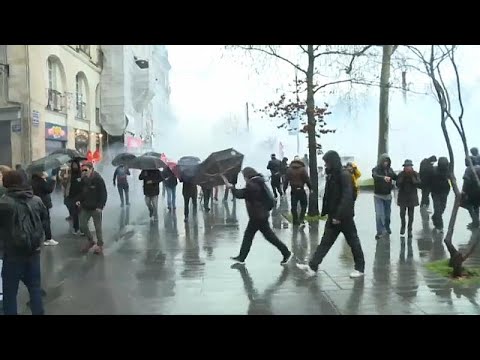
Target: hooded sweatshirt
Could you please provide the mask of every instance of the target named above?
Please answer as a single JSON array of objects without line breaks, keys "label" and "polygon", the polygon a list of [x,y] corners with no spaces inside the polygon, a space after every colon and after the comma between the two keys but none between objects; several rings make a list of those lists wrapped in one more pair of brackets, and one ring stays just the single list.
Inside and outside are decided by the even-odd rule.
[{"label": "hooded sweatshirt", "polygon": [[[28,185],[16,188],[8,188],[6,194],[0,200],[0,240],[4,258],[9,257],[21,258],[30,256],[32,254],[28,254],[19,253],[12,237],[14,223],[13,218],[16,202],[20,202],[28,204],[32,210],[34,227],[32,236],[43,241],[45,230],[48,224],[48,215],[47,210],[42,201],[39,197],[33,195],[33,190]],[[40,251],[39,247],[36,252]]]},{"label": "hooded sweatshirt", "polygon": [[324,156],[323,159],[327,165],[326,170],[327,175],[322,207],[322,216],[328,215],[330,219],[335,219],[341,221],[347,221],[353,219],[354,213],[354,185],[351,175],[347,170],[343,168],[339,154],[334,151],[327,151]]},{"label": "hooded sweatshirt", "polygon": [[[388,154],[382,154],[379,158],[377,166],[372,169],[372,176],[374,180],[374,196],[386,200],[392,200],[391,192],[393,188],[393,181],[397,180],[397,176],[391,168],[391,160]],[[386,161],[388,161],[388,165],[386,168],[382,165]],[[385,177],[390,177],[391,181],[389,182],[385,181]]]},{"label": "hooded sweatshirt", "polygon": [[444,157],[440,157],[438,160],[438,165],[434,167],[433,174],[431,180],[431,192],[434,194],[447,194],[450,192],[449,169],[449,163],[448,159]]},{"label": "hooded sweatshirt", "polygon": [[52,193],[55,187],[55,181],[50,178],[45,179],[36,174],[33,174],[31,183],[32,183],[33,194],[40,197],[47,209],[51,209],[52,207],[51,193]]},{"label": "hooded sweatshirt", "polygon": [[295,160],[291,162],[291,163],[288,169],[287,169],[285,181],[283,185],[285,192],[290,182],[291,187],[293,190],[298,189],[304,189],[305,183],[311,190],[311,184],[310,179],[307,172],[305,164],[299,160]]},{"label": "hooded sweatshirt", "polygon": [[265,178],[261,174],[257,174],[246,182],[246,187],[242,189],[237,189],[233,188],[232,191],[233,196],[239,199],[245,199],[245,202],[249,218],[254,221],[266,221],[268,218],[270,213],[267,209],[263,200],[265,196],[264,192],[263,194],[265,183]]}]

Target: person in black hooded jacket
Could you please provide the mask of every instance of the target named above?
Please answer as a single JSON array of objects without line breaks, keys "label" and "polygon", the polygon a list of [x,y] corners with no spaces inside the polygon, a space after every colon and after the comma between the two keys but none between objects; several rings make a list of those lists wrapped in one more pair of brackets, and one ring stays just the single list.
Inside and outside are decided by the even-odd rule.
[{"label": "person in black hooded jacket", "polygon": [[355,269],[349,276],[355,278],[363,276],[365,264],[364,257],[354,220],[354,184],[350,173],[343,168],[339,154],[334,151],[329,151],[323,156],[327,177],[322,209],[322,216],[328,215],[323,236],[320,243],[308,264],[297,264],[297,267],[304,271],[310,276],[314,276],[316,273],[320,264],[338,237],[339,233],[343,233],[347,242],[351,249],[354,259],[355,265]]},{"label": "person in black hooded jacket", "polygon": [[438,231],[443,232],[444,225],[442,217],[446,207],[447,200],[450,190],[450,185],[449,162],[446,157],[440,157],[438,160],[438,165],[434,169],[432,174],[430,187],[433,203],[434,212],[432,216],[432,221],[434,226]]},{"label": "person in black hooded jacket", "polygon": [[41,199],[47,210],[48,219],[46,228],[45,233],[45,240],[44,244],[48,246],[51,245],[56,245],[59,243],[52,238],[51,227],[50,213],[49,212],[52,207],[51,193],[54,191],[56,183],[56,176],[52,177],[49,180],[46,173],[42,173],[40,174],[33,174],[32,177],[31,182],[33,194],[37,196]]},{"label": "person in black hooded jacket", "polygon": [[430,157],[422,160],[420,164],[419,175],[420,173],[421,187],[422,191],[421,206],[427,209],[431,201],[429,199],[430,195],[431,181],[433,173],[434,165],[433,165],[437,160],[436,156],[433,155]]},{"label": "person in black hooded jacket", "polygon": [[286,265],[292,257],[292,253],[283,242],[280,241],[271,228],[268,220],[270,215],[270,211],[266,205],[266,186],[264,177],[251,167],[245,167],[242,172],[246,183],[246,187],[242,189],[236,189],[224,176],[223,179],[226,186],[231,189],[234,197],[245,200],[249,221],[245,231],[239,255],[231,258],[233,260],[240,264],[244,264],[250,250],[256,232],[260,231],[268,242],[275,246],[279,250],[283,256],[283,260],[281,261],[281,265]]},{"label": "person in black hooded jacket", "polygon": [[271,184],[273,192],[275,199],[277,199],[277,191],[280,196],[284,196],[283,195],[281,188],[281,161],[277,159],[275,154],[271,154],[271,159],[268,163],[267,168],[271,173]]}]

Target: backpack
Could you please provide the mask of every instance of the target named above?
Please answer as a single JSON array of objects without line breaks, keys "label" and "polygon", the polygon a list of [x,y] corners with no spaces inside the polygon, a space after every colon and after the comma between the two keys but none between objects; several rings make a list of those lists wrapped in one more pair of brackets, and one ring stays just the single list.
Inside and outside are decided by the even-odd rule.
[{"label": "backpack", "polygon": [[274,196],[271,190],[266,184],[265,181],[262,186],[263,186],[265,192],[263,202],[267,211],[271,211],[275,206],[275,201]]},{"label": "backpack", "polygon": [[[30,255],[40,248],[43,237],[43,227],[40,223],[39,215],[35,213],[28,202],[13,200],[13,213],[11,233],[13,249],[14,249],[16,253],[24,255]],[[42,231],[36,230],[40,227]]]}]

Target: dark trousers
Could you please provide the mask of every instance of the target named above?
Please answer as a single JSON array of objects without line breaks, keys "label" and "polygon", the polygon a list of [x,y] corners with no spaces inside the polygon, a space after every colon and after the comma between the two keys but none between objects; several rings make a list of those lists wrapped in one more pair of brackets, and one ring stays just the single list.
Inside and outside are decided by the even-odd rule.
[{"label": "dark trousers", "polygon": [[242,261],[244,261],[248,255],[255,235],[257,231],[260,231],[268,242],[270,242],[274,246],[281,252],[284,257],[288,256],[289,252],[288,248],[284,243],[280,241],[271,228],[268,219],[260,220],[254,220],[250,219],[246,228],[243,239],[240,251],[239,258]]},{"label": "dark trousers", "polygon": [[45,240],[50,240],[52,239],[51,226],[50,209],[47,208],[47,222],[45,232]]},{"label": "dark trousers", "polygon": [[123,206],[124,202],[124,194],[125,196],[126,204],[129,205],[129,185],[127,184],[117,184],[117,188],[120,196],[121,203]]},{"label": "dark trousers", "polygon": [[280,175],[271,175],[271,184],[274,196],[276,198],[278,197],[277,192],[278,190],[278,194],[282,197],[283,193],[281,189],[281,180]]},{"label": "dark trousers", "polygon": [[432,221],[435,228],[442,230],[443,230],[444,226],[443,221],[443,214],[445,210],[448,196],[448,192],[447,194],[440,194],[432,193],[433,206],[434,210],[432,217]]},{"label": "dark trousers", "polygon": [[475,205],[469,204],[467,208],[472,219],[472,226],[475,228],[479,227],[480,223],[480,215],[479,206]]},{"label": "dark trousers", "polygon": [[406,225],[406,214],[408,208],[408,232],[411,233],[414,219],[414,207],[406,207],[402,206],[400,208],[401,228],[404,232]]},{"label": "dark trousers", "polygon": [[355,264],[355,269],[363,273],[365,265],[364,257],[354,220],[352,219],[342,221],[340,224],[336,225],[332,224],[330,217],[327,221],[322,239],[309,263],[310,268],[315,271],[317,271],[319,266],[330,249],[338,237],[339,233],[343,233],[347,242],[351,249]]},{"label": "dark trousers", "polygon": [[209,209],[209,203],[212,196],[212,189],[203,189],[203,197],[204,203],[203,205],[205,210]]},{"label": "dark trousers", "polygon": [[40,255],[39,253],[27,258],[4,258],[3,262],[2,273],[3,301],[3,309],[5,315],[17,315],[17,297],[19,284],[21,280],[29,291],[30,299],[30,304],[32,315],[43,315],[44,311],[42,299],[40,260]]},{"label": "dark trousers", "polygon": [[80,210],[78,206],[77,207],[73,199],[68,198],[66,199],[65,200],[65,205],[66,205],[69,212],[70,217],[72,218],[72,222],[74,231],[79,231],[79,214]]},{"label": "dark trousers", "polygon": [[184,200],[184,212],[185,218],[188,218],[189,214],[189,208],[190,198],[192,203],[194,212],[195,213],[197,209],[197,192],[193,193],[195,194],[183,194]]},{"label": "dark trousers", "polygon": [[[291,209],[293,224],[298,225],[303,222],[305,217],[307,206],[307,195],[304,189],[300,188],[300,189],[291,188]],[[300,218],[298,215],[298,203],[300,203],[301,208],[300,213]]]},{"label": "dark trousers", "polygon": [[427,206],[427,208],[430,204],[430,198],[429,200],[430,192],[430,188],[426,187],[424,187],[423,189],[422,187],[422,191],[421,204],[423,206]]}]

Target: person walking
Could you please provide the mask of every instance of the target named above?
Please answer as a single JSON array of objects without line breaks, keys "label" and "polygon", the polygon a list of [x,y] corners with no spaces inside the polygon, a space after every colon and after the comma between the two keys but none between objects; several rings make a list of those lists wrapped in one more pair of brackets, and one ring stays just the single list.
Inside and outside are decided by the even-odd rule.
[{"label": "person walking", "polygon": [[175,175],[171,169],[167,167],[163,172],[162,175],[164,186],[166,187],[167,195],[167,205],[168,211],[174,210],[175,212],[176,208],[176,187],[178,183],[178,181]]},{"label": "person walking", "polygon": [[398,193],[397,203],[400,208],[401,229],[400,234],[402,237],[405,233],[406,223],[406,213],[408,210],[408,238],[413,238],[412,227],[414,219],[414,208],[419,205],[418,192],[417,190],[421,184],[419,174],[413,170],[413,162],[407,158],[403,165],[403,170],[398,175],[397,181]]},{"label": "person walking", "polygon": [[31,182],[32,186],[33,194],[41,199],[47,210],[47,214],[48,218],[46,223],[45,236],[45,240],[44,245],[51,246],[58,245],[58,242],[53,239],[52,236],[51,227],[50,210],[52,207],[51,193],[54,191],[56,184],[56,177],[51,177],[49,180],[47,173],[43,172],[44,173],[37,173],[33,174]]},{"label": "person walking", "polygon": [[450,175],[449,162],[446,157],[439,157],[437,166],[434,169],[431,180],[431,192],[434,211],[432,217],[432,221],[435,229],[440,232],[443,232],[444,227],[443,220],[443,214],[445,210],[448,197],[450,190]]},{"label": "person walking", "polygon": [[[116,168],[113,177],[113,183],[114,187],[117,186],[121,202],[121,207],[124,207],[125,201],[127,206],[131,205],[130,204],[129,199],[129,185],[127,177],[131,175],[129,169],[122,164]],[[125,200],[124,199],[125,195]]]},{"label": "person walking", "polygon": [[77,198],[81,195],[82,191],[82,181],[80,163],[74,160],[71,163],[69,173],[65,172],[64,182],[66,185],[64,189],[64,202],[69,212],[69,217],[66,219],[71,222],[72,226],[72,234],[79,236],[80,235],[84,235],[80,230],[80,224],[79,219],[80,209],[76,204]]},{"label": "person walking", "polygon": [[325,165],[325,170],[327,175],[325,191],[322,207],[322,216],[328,215],[323,236],[320,243],[317,247],[315,252],[308,264],[297,264],[297,267],[305,272],[307,276],[315,276],[322,261],[338,237],[341,232],[344,235],[347,243],[350,247],[353,255],[355,266],[354,270],[349,277],[356,278],[364,276],[365,263],[364,256],[354,220],[354,188],[351,174],[343,168],[339,154],[335,151],[327,151],[323,158]]},{"label": "person walking", "polygon": [[[305,185],[307,185],[311,193],[312,190],[311,183],[304,163],[300,160],[293,160],[291,163],[286,173],[285,181],[283,187],[284,192],[286,193],[289,183],[291,187],[291,205],[292,221],[294,226],[304,226],[304,220],[307,208],[307,195],[305,191]],[[298,214],[298,203],[300,203],[301,210],[300,211],[300,217]]]},{"label": "person walking", "polygon": [[433,172],[434,164],[437,160],[436,156],[433,155],[430,157],[422,160],[420,164],[420,169],[419,173],[421,182],[422,195],[421,202],[421,206],[426,209],[430,206],[430,197],[431,179]]},{"label": "person walking", "polygon": [[288,167],[288,158],[284,156],[281,162],[280,170],[281,182],[282,186],[284,186],[286,179],[286,175]]},{"label": "person walking", "polygon": [[149,216],[151,220],[158,220],[158,197],[160,193],[160,184],[163,179],[160,170],[156,169],[151,169],[147,170],[142,170],[139,176],[139,180],[143,180],[143,189],[145,198],[145,202],[149,211]]},{"label": "person walking", "polygon": [[30,299],[30,308],[33,315],[44,315],[44,309],[42,300],[40,254],[42,242],[45,238],[49,219],[46,208],[41,199],[33,194],[31,187],[26,185],[22,174],[17,171],[8,171],[3,178],[3,184],[7,190],[5,195],[0,198],[0,239],[3,251],[2,276],[3,310],[5,315],[17,315],[17,298],[19,284],[21,280],[28,289]]},{"label": "person walking", "polygon": [[264,177],[251,167],[245,167],[242,171],[246,184],[245,188],[241,189],[236,189],[224,176],[223,178],[226,186],[232,190],[232,194],[238,199],[245,199],[246,206],[249,220],[243,239],[239,255],[230,258],[240,264],[244,264],[250,250],[256,232],[260,231],[268,242],[269,242],[279,250],[283,257],[280,265],[287,265],[292,257],[292,253],[283,242],[280,241],[271,228],[268,220],[270,215],[270,212],[274,205],[270,191],[266,186]]},{"label": "person walking", "polygon": [[[94,254],[103,254],[103,249],[102,214],[107,201],[108,195],[104,180],[99,173],[95,171],[92,162],[87,162],[81,165],[82,177],[82,191],[78,197],[76,203],[76,205],[80,207],[80,213],[79,217],[81,230],[86,236],[88,242],[82,250],[87,253],[93,246]],[[91,218],[93,218],[97,242],[95,243],[92,235],[89,229],[88,223]]]},{"label": "person walking", "polygon": [[209,206],[209,204],[212,199],[212,194],[213,188],[211,185],[207,184],[203,184],[201,185],[201,189],[203,196],[203,205],[205,212],[209,212],[211,210]]},{"label": "person walking", "polygon": [[374,199],[376,218],[376,234],[375,239],[380,239],[380,237],[391,234],[390,224],[391,214],[391,207],[392,197],[391,192],[393,188],[393,183],[398,177],[391,167],[391,160],[388,154],[382,154],[379,158],[377,166],[372,169],[372,176],[374,180]]},{"label": "person walking", "polygon": [[[182,193],[184,200],[184,210],[185,222],[188,222],[190,200],[191,200],[193,208],[194,214],[196,214],[197,210],[197,200],[198,194],[197,185],[183,180],[183,186]],[[182,181],[182,179],[179,180]]]},{"label": "person walking", "polygon": [[356,164],[352,162],[347,162],[346,167],[347,171],[351,174],[354,185],[354,200],[356,201],[359,191],[359,180],[362,174],[361,173]]},{"label": "person walking", "polygon": [[275,154],[271,154],[271,159],[268,164],[267,166],[267,170],[270,170],[271,174],[271,184],[275,200],[276,199],[278,198],[277,191],[280,196],[283,196],[280,183],[281,183],[281,177],[280,173],[281,165],[281,161],[277,159]]},{"label": "person walking", "polygon": [[467,225],[467,228],[471,230],[480,228],[480,189],[477,183],[474,172],[480,177],[480,165],[475,165],[472,167],[467,167],[464,174],[463,179],[464,180],[462,188],[462,207],[467,209],[472,219],[471,223]]}]

